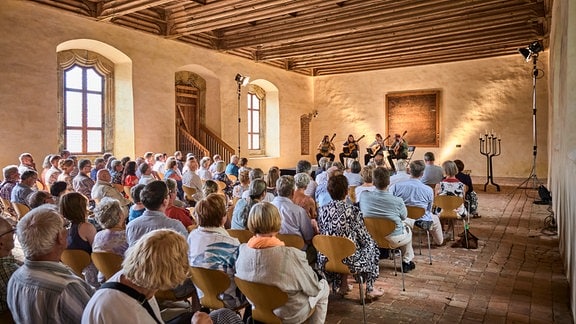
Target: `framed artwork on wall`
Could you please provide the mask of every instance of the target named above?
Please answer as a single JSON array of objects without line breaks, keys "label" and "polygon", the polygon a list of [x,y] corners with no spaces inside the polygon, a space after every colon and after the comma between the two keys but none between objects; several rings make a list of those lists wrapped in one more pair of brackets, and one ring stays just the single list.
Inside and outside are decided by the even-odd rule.
[{"label": "framed artwork on wall", "polygon": [[386,128],[387,134],[393,135],[406,133],[405,138],[410,146],[425,147],[439,147],[439,132],[440,100],[441,90],[421,90],[419,91],[413,91],[395,92],[386,94],[385,103]]}]

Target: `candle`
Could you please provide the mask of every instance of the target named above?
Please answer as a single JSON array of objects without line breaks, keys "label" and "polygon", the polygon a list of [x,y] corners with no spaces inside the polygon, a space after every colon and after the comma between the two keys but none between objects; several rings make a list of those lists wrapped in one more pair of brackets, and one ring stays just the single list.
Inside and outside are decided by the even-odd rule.
[{"label": "candle", "polygon": [[482,135],[481,133],[479,137],[480,139],[481,141],[482,139]]}]

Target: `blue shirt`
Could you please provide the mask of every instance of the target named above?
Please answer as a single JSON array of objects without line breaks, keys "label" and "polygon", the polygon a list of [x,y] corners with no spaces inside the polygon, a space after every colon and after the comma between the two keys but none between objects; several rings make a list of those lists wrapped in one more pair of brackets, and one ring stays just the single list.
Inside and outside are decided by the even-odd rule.
[{"label": "blue shirt", "polygon": [[229,163],[226,168],[225,173],[227,174],[231,174],[237,177],[238,177],[239,173],[239,168],[236,164],[230,163]]},{"label": "blue shirt", "polygon": [[416,178],[410,178],[409,180],[403,181],[395,184],[389,187],[389,192],[394,196],[402,198],[406,206],[413,206],[425,208],[425,214],[419,219],[425,221],[432,221],[432,213],[431,213],[434,196],[432,188],[426,185]]},{"label": "blue shirt", "polygon": [[143,215],[128,223],[126,230],[126,237],[130,247],[142,236],[151,231],[158,229],[172,229],[184,236],[187,237],[188,233],[183,224],[177,220],[169,218],[161,211],[151,211],[146,209]]},{"label": "blue shirt", "polygon": [[359,201],[360,209],[365,217],[381,217],[395,222],[397,228],[389,235],[392,236],[400,235],[404,233],[404,225],[403,220],[405,220],[407,216],[407,210],[403,200],[401,198],[393,196],[388,190],[375,190],[373,191],[367,191],[362,194]]},{"label": "blue shirt", "polygon": [[301,207],[293,203],[291,199],[286,197],[276,196],[271,203],[278,208],[282,219],[281,224],[280,234],[295,234],[300,236],[309,243],[314,235],[314,231],[312,227],[311,221],[306,211]]}]

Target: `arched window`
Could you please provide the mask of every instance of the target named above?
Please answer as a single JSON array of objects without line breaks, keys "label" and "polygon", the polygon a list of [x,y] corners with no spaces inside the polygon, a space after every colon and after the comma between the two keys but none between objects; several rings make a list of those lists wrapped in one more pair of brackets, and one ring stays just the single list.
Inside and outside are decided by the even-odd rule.
[{"label": "arched window", "polygon": [[266,151],[265,140],[266,136],[265,132],[266,128],[265,121],[266,121],[265,98],[266,93],[262,88],[254,84],[250,84],[248,89],[247,100],[247,124],[248,144],[248,148],[250,155],[265,155]]},{"label": "arched window", "polygon": [[60,136],[59,145],[61,150],[66,149],[75,154],[86,155],[101,154],[108,151],[113,151],[113,83],[113,64],[102,56],[96,53],[84,50],[66,50],[58,53],[60,94],[61,94],[60,107]]}]

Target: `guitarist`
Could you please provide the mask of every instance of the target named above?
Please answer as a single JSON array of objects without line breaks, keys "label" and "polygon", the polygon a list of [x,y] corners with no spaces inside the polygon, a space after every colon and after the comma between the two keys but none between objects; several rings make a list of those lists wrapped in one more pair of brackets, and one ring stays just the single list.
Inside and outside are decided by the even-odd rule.
[{"label": "guitarist", "polygon": [[391,148],[389,151],[388,160],[394,173],[396,170],[395,165],[393,159],[406,159],[408,156],[408,145],[404,137],[408,131],[404,131],[403,135],[395,134],[395,140],[391,146]]},{"label": "guitarist", "polygon": [[375,157],[378,153],[383,153],[386,148],[386,146],[384,142],[388,139],[389,136],[385,139],[382,138],[381,134],[377,134],[376,133],[374,142],[371,143],[368,148],[368,153],[364,155],[365,166],[366,164],[367,166],[371,158]]},{"label": "guitarist", "polygon": [[344,157],[347,157],[355,159],[358,157],[358,141],[364,137],[365,136],[363,136],[357,140],[355,140],[353,135],[349,134],[347,141],[343,143],[343,152],[339,154],[339,158],[341,163],[344,165]]},{"label": "guitarist", "polygon": [[329,161],[334,161],[335,157],[334,153],[333,152],[335,151],[335,147],[332,141],[336,135],[337,134],[333,134],[332,138],[330,139],[328,135],[325,135],[320,143],[317,148],[318,152],[319,152],[316,156],[317,162],[319,166],[319,160],[323,157],[327,157],[331,160]]}]

